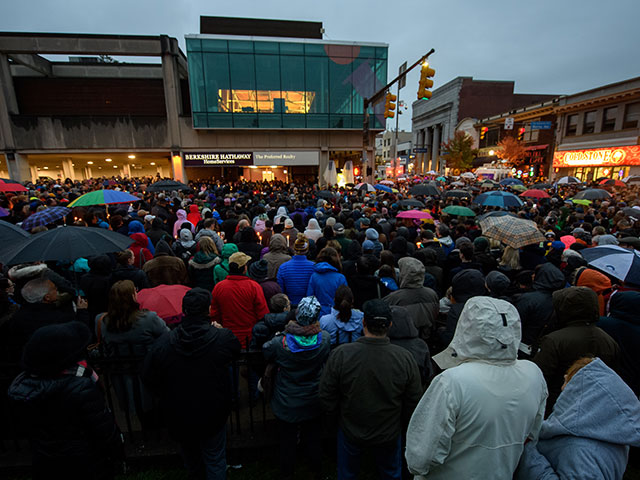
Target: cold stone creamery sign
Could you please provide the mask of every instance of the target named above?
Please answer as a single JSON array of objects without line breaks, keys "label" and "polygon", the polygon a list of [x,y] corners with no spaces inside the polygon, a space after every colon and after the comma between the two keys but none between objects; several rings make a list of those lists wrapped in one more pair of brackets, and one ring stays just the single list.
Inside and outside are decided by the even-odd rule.
[{"label": "cold stone creamery sign", "polygon": [[570,167],[609,166],[634,165],[640,165],[640,146],[630,146],[626,147],[618,147],[584,150],[556,151],[554,154],[553,167],[557,168]]},{"label": "cold stone creamery sign", "polygon": [[253,152],[185,152],[184,154],[185,166],[191,167],[198,166],[244,166],[253,164]]}]

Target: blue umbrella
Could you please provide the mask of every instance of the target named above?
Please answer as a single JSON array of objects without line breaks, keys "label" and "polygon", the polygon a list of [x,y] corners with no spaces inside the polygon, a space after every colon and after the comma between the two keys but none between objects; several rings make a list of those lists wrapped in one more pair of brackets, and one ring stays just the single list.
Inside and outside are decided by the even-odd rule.
[{"label": "blue umbrella", "polygon": [[523,182],[517,179],[513,178],[505,178],[499,182],[501,186],[502,185],[523,185]]},{"label": "blue umbrella", "polygon": [[378,185],[374,185],[374,188],[388,193],[392,193],[392,188],[388,186],[380,184],[376,184]]},{"label": "blue umbrella", "polygon": [[622,281],[640,285],[640,253],[634,250],[630,250],[614,245],[604,245],[591,248],[584,249],[580,252],[589,265],[613,277]]},{"label": "blue umbrella", "polygon": [[38,226],[42,226],[50,224],[62,218],[71,212],[70,208],[59,206],[55,206],[42,210],[31,215],[22,223],[22,228],[28,231]]},{"label": "blue umbrella", "polygon": [[522,200],[517,196],[509,192],[499,191],[492,191],[478,195],[472,202],[484,206],[491,206],[504,208],[513,207],[518,207],[523,205]]}]

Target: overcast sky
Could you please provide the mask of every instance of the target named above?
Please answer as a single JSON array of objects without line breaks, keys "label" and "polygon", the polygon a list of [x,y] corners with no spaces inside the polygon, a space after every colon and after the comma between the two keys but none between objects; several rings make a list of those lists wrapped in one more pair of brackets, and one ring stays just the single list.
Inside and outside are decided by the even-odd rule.
[{"label": "overcast sky", "polygon": [[[166,34],[178,38],[184,50],[184,34],[199,33],[199,15],[207,15],[317,21],[323,22],[327,39],[384,42],[390,45],[389,78],[394,77],[400,64],[407,59],[410,64],[431,48],[436,50],[430,61],[436,72],[434,89],[458,76],[471,76],[477,79],[514,80],[517,93],[568,94],[634,77],[640,76],[640,29],[637,24],[640,12],[640,0],[397,0],[389,2],[378,0],[207,0],[19,0],[0,0],[0,31],[136,34]],[[414,71],[401,95],[411,104],[416,97],[418,73]],[[411,107],[401,117],[401,128],[411,129]]]}]

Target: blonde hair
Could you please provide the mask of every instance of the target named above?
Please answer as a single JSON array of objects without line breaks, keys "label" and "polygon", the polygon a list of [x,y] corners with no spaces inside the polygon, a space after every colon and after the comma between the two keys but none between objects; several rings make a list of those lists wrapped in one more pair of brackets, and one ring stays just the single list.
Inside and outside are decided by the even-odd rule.
[{"label": "blonde hair", "polygon": [[201,252],[209,255],[212,254],[218,254],[217,248],[213,239],[207,236],[202,236],[199,240],[198,244]]},{"label": "blonde hair", "polygon": [[500,262],[500,266],[507,266],[514,270],[517,270],[521,268],[520,263],[519,254],[519,250],[510,246],[506,246],[503,252]]},{"label": "blonde hair", "polygon": [[567,371],[565,375],[565,383],[569,382],[573,376],[578,373],[581,369],[593,361],[595,359],[592,357],[581,357],[572,364]]}]

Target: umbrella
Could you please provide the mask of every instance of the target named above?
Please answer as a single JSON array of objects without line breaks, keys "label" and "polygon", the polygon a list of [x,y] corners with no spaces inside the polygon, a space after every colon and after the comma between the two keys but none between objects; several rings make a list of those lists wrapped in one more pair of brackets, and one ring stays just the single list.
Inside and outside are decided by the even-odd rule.
[{"label": "umbrella", "polygon": [[383,191],[389,193],[393,193],[393,189],[387,185],[377,184],[373,187],[377,190]]},{"label": "umbrella", "polygon": [[514,178],[510,177],[504,179],[499,182],[499,184],[504,186],[505,185],[509,186],[510,185],[523,185],[523,183],[521,180]]},{"label": "umbrella", "polygon": [[573,197],[575,199],[585,199],[592,200],[603,199],[607,199],[611,197],[611,194],[605,190],[601,189],[587,189],[580,192]]},{"label": "umbrella", "polygon": [[551,185],[547,183],[537,183],[533,185],[534,188],[539,189],[544,189],[551,188],[552,185]]},{"label": "umbrella", "polygon": [[490,179],[486,179],[481,182],[481,186],[486,188],[488,187],[492,187],[499,186],[500,184]]},{"label": "umbrella", "polygon": [[441,182],[445,182],[448,180],[444,177],[440,176],[436,178],[436,180]]},{"label": "umbrella", "polygon": [[2,243],[6,246],[13,243],[22,241],[26,238],[32,237],[29,233],[18,227],[8,222],[0,220],[0,238],[2,238]]},{"label": "umbrella", "polygon": [[19,183],[6,179],[0,179],[0,191],[5,192],[21,192],[28,191],[28,189]]},{"label": "umbrella", "polygon": [[623,213],[627,216],[637,218],[635,219],[640,219],[640,207],[626,207],[622,209]]},{"label": "umbrella", "polygon": [[467,198],[471,198],[472,196],[473,195],[469,192],[464,190],[449,190],[444,193],[445,197]]},{"label": "umbrella", "polygon": [[391,186],[394,185],[394,182],[390,180],[383,180],[378,183],[382,184]]},{"label": "umbrella", "polygon": [[544,198],[550,198],[549,194],[542,190],[534,189],[529,189],[520,194],[520,196],[524,197],[537,198],[539,199]]},{"label": "umbrella", "polygon": [[557,184],[576,184],[583,183],[576,177],[570,176],[566,176],[561,178],[557,181]]},{"label": "umbrella", "polygon": [[420,219],[431,219],[433,218],[430,213],[417,210],[406,210],[408,211],[403,211],[398,213],[397,218]]},{"label": "umbrella", "polygon": [[172,191],[175,190],[189,190],[190,188],[189,186],[181,182],[173,180],[162,180],[152,184],[148,186],[146,190],[150,192]]},{"label": "umbrella", "polygon": [[585,206],[589,206],[592,202],[591,200],[585,199],[571,199],[572,203],[581,205]]},{"label": "umbrella", "polygon": [[30,230],[38,226],[50,224],[62,218],[72,211],[70,208],[59,206],[55,206],[42,210],[31,215],[22,223],[22,229],[29,231]]},{"label": "umbrella", "polygon": [[469,179],[475,179],[476,177],[476,175],[474,173],[470,172],[465,172],[460,175],[462,178]]},{"label": "umbrella", "polygon": [[629,176],[625,178],[622,181],[628,184],[635,183],[640,183],[640,176]]},{"label": "umbrella", "polygon": [[30,236],[12,247],[2,251],[0,255],[0,261],[7,265],[40,261],[52,261],[71,262],[81,257],[87,257],[125,250],[133,243],[132,239],[122,234],[101,228],[67,226],[53,229]]},{"label": "umbrella", "polygon": [[628,185],[627,184],[620,180],[616,179],[605,179],[601,181],[600,180],[599,185],[610,186],[621,187],[625,187]]},{"label": "umbrella", "polygon": [[500,241],[514,248],[520,248],[529,245],[545,241],[545,238],[539,230],[535,222],[515,217],[507,216],[493,218],[492,223],[483,229],[483,235]]},{"label": "umbrella", "polygon": [[472,202],[484,206],[494,206],[503,208],[514,207],[518,207],[523,205],[522,200],[515,195],[509,192],[499,191],[493,191],[491,192],[483,193],[477,196]]},{"label": "umbrella", "polygon": [[452,186],[456,186],[456,187],[460,186],[464,186],[466,184],[463,182],[459,181],[455,181],[451,183]]},{"label": "umbrella", "polygon": [[450,215],[465,216],[475,216],[475,214],[470,208],[461,206],[454,205],[450,205],[443,209],[443,213]]},{"label": "umbrella", "polygon": [[354,188],[359,191],[370,192],[375,192],[376,190],[374,186],[368,183],[358,183]]},{"label": "umbrella", "polygon": [[567,249],[573,244],[577,242],[576,238],[571,235],[567,235],[560,237],[560,241],[565,244],[565,249]]},{"label": "umbrella", "polygon": [[484,213],[486,214],[481,215],[476,218],[477,223],[480,224],[483,229],[494,223],[495,219],[497,219],[504,216],[508,216],[517,217],[514,213],[502,210],[495,211]]},{"label": "umbrella", "polygon": [[114,190],[97,190],[85,194],[79,197],[69,204],[69,207],[100,205],[109,204],[132,203],[142,200],[141,199],[128,193]]},{"label": "umbrella", "polygon": [[183,316],[182,307],[182,301],[184,296],[191,288],[183,285],[160,285],[156,287],[141,290],[137,295],[137,300],[142,308],[155,312],[169,325],[180,322]]},{"label": "umbrella", "polygon": [[327,190],[323,190],[316,192],[316,195],[321,198],[327,199],[331,199],[337,196],[338,195],[334,192]]},{"label": "umbrella", "polygon": [[517,185],[511,185],[508,187],[515,191],[522,192],[526,191],[527,189],[528,188],[523,185],[519,185],[515,184]]},{"label": "umbrella", "polygon": [[417,207],[422,208],[426,206],[423,202],[413,199],[407,199],[405,200],[401,200],[399,203],[400,206],[405,207]]},{"label": "umbrella", "polygon": [[618,246],[610,245],[605,245],[582,250],[581,253],[589,265],[594,267],[613,277],[622,281],[640,285],[640,253],[634,250],[629,250]]},{"label": "umbrella", "polygon": [[428,184],[421,184],[413,186],[409,191],[409,194],[414,195],[438,196],[441,195],[441,192],[436,186]]}]

